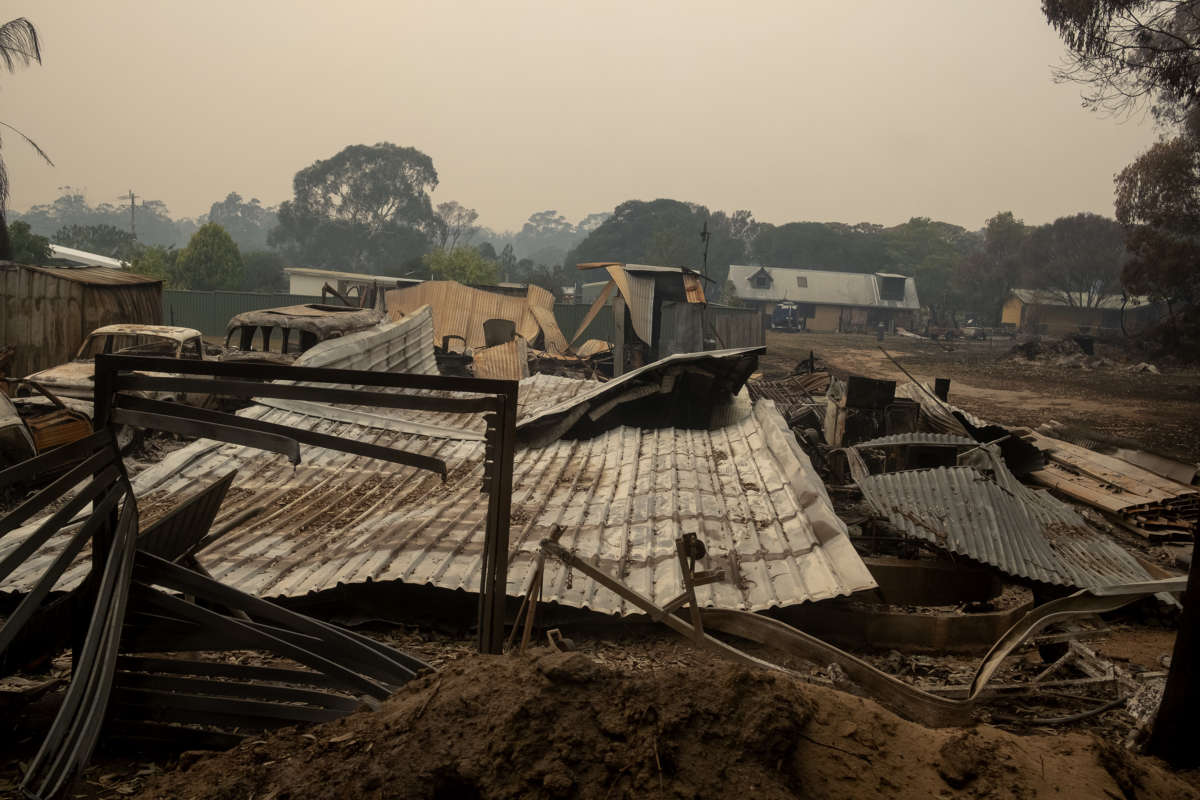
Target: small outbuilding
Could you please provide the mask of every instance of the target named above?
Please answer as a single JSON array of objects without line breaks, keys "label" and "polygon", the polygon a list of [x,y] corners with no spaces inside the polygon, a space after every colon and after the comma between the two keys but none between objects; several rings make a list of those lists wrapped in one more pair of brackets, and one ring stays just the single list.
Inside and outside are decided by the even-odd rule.
[{"label": "small outbuilding", "polygon": [[96,328],[117,323],[162,324],[162,280],[106,267],[59,268],[30,266],[11,262],[0,262],[0,348],[11,345],[15,350],[13,360],[6,370],[9,376],[23,376],[71,360],[88,334]]},{"label": "small outbuilding", "polygon": [[1141,330],[1162,316],[1162,307],[1144,296],[1091,295],[1081,292],[1064,292],[1048,290],[1013,289],[1002,308],[1001,323],[1003,327],[1025,332],[1055,336]]},{"label": "small outbuilding", "polygon": [[800,268],[730,265],[728,276],[739,299],[749,306],[760,308],[769,317],[781,303],[792,304],[804,330],[830,332],[865,332],[883,323],[890,327],[914,327],[920,307],[915,281],[912,277],[887,273],[860,273]]}]

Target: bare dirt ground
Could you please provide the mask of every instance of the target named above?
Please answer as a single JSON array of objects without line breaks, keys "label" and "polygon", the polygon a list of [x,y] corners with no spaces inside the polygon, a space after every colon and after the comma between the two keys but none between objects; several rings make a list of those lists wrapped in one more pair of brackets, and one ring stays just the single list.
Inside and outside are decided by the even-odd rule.
[{"label": "bare dirt ground", "polygon": [[[744,649],[804,675],[804,681],[755,670],[749,673],[649,622],[567,628],[576,653],[550,656],[543,646],[527,656],[479,657],[472,639],[409,627],[379,627],[363,631],[423,659],[440,672],[402,688],[380,711],[312,728],[302,726],[252,738],[228,753],[115,755],[102,747],[70,796],[76,798],[182,798],[417,797],[787,797],[1200,797],[1198,775],[1166,773],[1157,761],[1130,755],[1119,747],[1131,724],[1119,707],[1087,720],[1056,727],[1003,723],[934,731],[905,721],[868,699],[835,690],[833,672],[754,644]],[[863,653],[870,662],[907,682],[927,687],[969,681],[980,657],[907,656],[894,652]],[[1128,667],[1158,670],[1171,645],[1171,631],[1118,624],[1088,645]],[[1015,698],[996,702],[991,710],[1020,716],[1069,714],[1108,699],[1104,689],[1090,699]],[[36,747],[35,737],[17,740],[0,763],[0,797],[14,796],[22,767]],[[1002,666],[998,682],[1026,682],[1045,666],[1032,646]],[[259,655],[230,653],[225,658],[265,663]]]},{"label": "bare dirt ground", "polygon": [[887,336],[882,343],[869,335],[771,332],[767,333],[767,353],[760,364],[766,377],[778,377],[788,373],[812,351],[836,371],[904,381],[906,376],[879,350],[881,345],[920,381],[932,383],[935,377],[951,378],[950,402],[982,417],[1002,424],[1032,427],[1053,419],[1141,442],[1150,449],[1188,462],[1200,462],[1200,369],[1159,364],[1160,374],[1129,371],[1145,357],[1119,347],[1097,343],[1096,355],[1112,361],[1113,365],[1094,369],[1056,366],[1053,359],[1030,361],[1023,356],[1009,354],[1015,342],[1005,337],[985,341],[939,342],[896,336]]},{"label": "bare dirt ground", "polygon": [[830,798],[967,796],[996,798],[1063,797],[1200,798],[1200,793],[1183,778],[1093,736],[1077,733],[1019,737],[993,727],[931,730],[902,720],[873,702],[782,675],[744,668],[706,657],[698,664],[639,673],[612,669],[579,652],[559,653],[544,650],[517,657],[468,657],[403,689],[375,713],[362,713],[307,730],[287,729],[243,744],[226,753],[188,758],[178,769],[149,778],[136,797],[192,799],[394,797],[414,798],[817,797]]}]

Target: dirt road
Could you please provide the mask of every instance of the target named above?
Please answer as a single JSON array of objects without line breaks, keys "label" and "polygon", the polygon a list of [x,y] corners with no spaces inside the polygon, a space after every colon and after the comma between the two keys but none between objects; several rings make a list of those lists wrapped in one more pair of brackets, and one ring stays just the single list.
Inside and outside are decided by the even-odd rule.
[{"label": "dirt road", "polygon": [[836,371],[906,381],[902,372],[880,351],[881,344],[912,374],[925,383],[942,376],[952,379],[950,401],[980,416],[1003,424],[1033,427],[1053,419],[1140,441],[1148,448],[1190,462],[1200,462],[1200,370],[1161,367],[1161,375],[1128,370],[1135,361],[1120,349],[1097,345],[1096,354],[1112,360],[1114,365],[1096,369],[1056,366],[1053,359],[1034,361],[1010,353],[1012,342],[1008,339],[950,344],[891,336],[881,343],[867,335],[768,332],[762,368],[768,377],[786,374],[812,351]]}]

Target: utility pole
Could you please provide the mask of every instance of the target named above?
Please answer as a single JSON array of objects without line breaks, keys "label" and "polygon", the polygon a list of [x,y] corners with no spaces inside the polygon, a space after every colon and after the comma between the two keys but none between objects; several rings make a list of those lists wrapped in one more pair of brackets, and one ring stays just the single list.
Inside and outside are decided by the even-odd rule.
[{"label": "utility pole", "polygon": [[704,244],[702,273],[707,279],[707,261],[709,242],[711,235],[708,229],[707,218],[706,218],[701,232],[700,233],[700,237]]},{"label": "utility pole", "polygon": [[[129,201],[130,211],[130,221],[131,233],[136,239],[135,214],[135,201],[137,197],[132,189],[130,189],[127,196]],[[122,195],[119,199],[125,199],[126,195]]]}]

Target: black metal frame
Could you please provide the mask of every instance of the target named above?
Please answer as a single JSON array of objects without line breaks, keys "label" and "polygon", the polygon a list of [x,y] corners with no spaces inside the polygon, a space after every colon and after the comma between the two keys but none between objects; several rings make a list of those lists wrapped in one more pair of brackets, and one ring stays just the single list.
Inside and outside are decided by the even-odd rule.
[{"label": "black metal frame", "polygon": [[[250,446],[284,454],[298,464],[301,443],[404,464],[446,475],[445,462],[428,456],[249,419],[240,416],[150,400],[128,393],[145,391],[203,393],[246,398],[273,398],[401,409],[483,413],[486,424],[484,490],[488,495],[488,508],[479,592],[478,643],[479,652],[499,654],[503,646],[509,533],[518,394],[517,381],[321,368],[179,360],[144,356],[101,355],[96,357],[94,423],[97,429],[114,423],[156,428]],[[475,397],[454,397],[411,394],[413,390],[468,393]]]},{"label": "black metal frame", "polygon": [[[75,492],[0,561],[0,579],[10,574],[56,536],[66,540],[12,614],[0,626],[0,669],[22,665],[17,649],[50,656],[69,644],[74,647],[72,676],[58,712],[23,778],[21,789],[28,798],[60,797],[86,765],[104,727],[108,738],[182,746],[228,746],[250,732],[303,722],[326,721],[379,701],[428,667],[419,660],[362,636],[229,588],[187,564],[204,540],[232,478],[231,474],[195,495],[139,535],[139,511],[110,427],[101,429],[87,438],[0,472],[0,488],[73,462],[73,467],[0,520],[2,538],[71,492]],[[306,669],[248,666],[132,653],[260,649],[296,662]],[[89,541],[92,546],[92,573],[64,598],[45,602],[54,586]],[[74,520],[91,503],[91,513]]]}]

